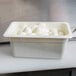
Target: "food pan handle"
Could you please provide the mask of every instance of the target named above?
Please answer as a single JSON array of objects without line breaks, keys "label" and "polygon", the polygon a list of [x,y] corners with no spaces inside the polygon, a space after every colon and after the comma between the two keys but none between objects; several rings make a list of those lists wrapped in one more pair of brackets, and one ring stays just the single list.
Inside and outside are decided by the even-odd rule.
[{"label": "food pan handle", "polygon": [[72,31],[73,37],[70,39],[68,40],[72,41],[76,41],[76,27],[74,27],[73,29],[72,27]]}]

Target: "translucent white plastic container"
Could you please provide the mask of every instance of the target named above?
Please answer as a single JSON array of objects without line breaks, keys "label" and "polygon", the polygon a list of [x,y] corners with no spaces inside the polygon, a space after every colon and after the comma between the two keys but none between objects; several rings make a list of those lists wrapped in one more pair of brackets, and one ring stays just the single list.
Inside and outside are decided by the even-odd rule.
[{"label": "translucent white plastic container", "polygon": [[[12,50],[13,48],[13,53],[15,57],[19,57],[34,58],[56,58],[54,59],[58,58],[61,58],[66,45],[68,39],[73,37],[72,36],[71,30],[68,23],[64,22],[12,22],[4,34],[4,37],[8,37],[10,39]],[[64,35],[56,35],[58,34],[54,35],[53,34],[51,35],[34,35],[28,34],[30,35],[26,34],[19,34],[24,30],[23,26],[24,28],[24,25],[28,25],[28,27],[35,25],[38,25],[43,23],[43,24],[47,24],[45,25],[50,29],[51,27],[51,29],[55,28],[56,29],[61,29],[59,30],[63,31]]]}]

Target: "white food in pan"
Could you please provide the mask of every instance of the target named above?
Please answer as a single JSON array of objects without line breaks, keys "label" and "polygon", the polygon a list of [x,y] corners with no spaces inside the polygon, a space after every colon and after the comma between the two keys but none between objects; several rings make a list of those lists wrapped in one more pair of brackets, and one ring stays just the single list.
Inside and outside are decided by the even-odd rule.
[{"label": "white food in pan", "polygon": [[61,29],[55,28],[48,28],[46,24],[45,23],[41,23],[37,25],[27,26],[29,25],[24,25],[19,27],[17,33],[17,35],[26,36],[24,35],[37,36],[63,36],[64,34],[64,33]]}]

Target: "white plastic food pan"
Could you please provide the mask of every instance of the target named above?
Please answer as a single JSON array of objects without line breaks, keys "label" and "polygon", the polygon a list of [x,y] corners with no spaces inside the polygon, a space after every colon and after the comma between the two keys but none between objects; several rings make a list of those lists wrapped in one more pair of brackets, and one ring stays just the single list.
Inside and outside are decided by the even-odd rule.
[{"label": "white plastic food pan", "polygon": [[10,40],[12,49],[13,49],[14,56],[16,57],[20,57],[35,58],[61,58],[66,44],[68,39],[73,37],[72,36],[72,35],[70,27],[68,23],[64,22],[12,22],[4,34],[4,37],[8,37]]}]

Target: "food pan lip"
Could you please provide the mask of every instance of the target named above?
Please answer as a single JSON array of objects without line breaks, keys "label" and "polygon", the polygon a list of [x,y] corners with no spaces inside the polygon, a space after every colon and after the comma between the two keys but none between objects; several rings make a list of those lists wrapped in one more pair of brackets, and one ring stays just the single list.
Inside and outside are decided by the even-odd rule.
[{"label": "food pan lip", "polygon": [[55,36],[57,37],[53,36],[25,36],[27,37],[23,36],[22,37],[20,36],[5,36],[3,37],[12,38],[38,38],[36,39],[41,38],[41,39],[44,38],[48,38],[53,39],[51,38],[57,39],[61,39],[72,38],[74,36],[61,36],[59,37]]},{"label": "food pan lip", "polygon": [[[11,23],[3,35],[4,37],[11,38],[55,38],[57,39],[62,38],[60,39],[72,38],[73,37],[72,34],[70,27],[68,22],[31,22],[19,21],[13,21],[15,22],[11,22]],[[65,36],[23,36],[13,35],[9,35],[8,33],[10,29],[11,29],[13,24],[15,24],[16,23],[62,23],[66,24],[68,28],[69,34]]]}]

